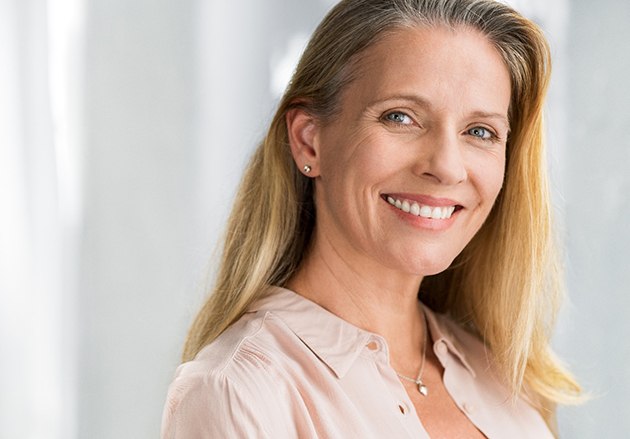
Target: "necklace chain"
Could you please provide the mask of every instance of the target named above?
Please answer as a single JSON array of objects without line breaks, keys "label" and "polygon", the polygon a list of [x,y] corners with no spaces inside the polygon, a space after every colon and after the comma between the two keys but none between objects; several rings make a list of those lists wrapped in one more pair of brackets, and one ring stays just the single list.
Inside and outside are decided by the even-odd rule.
[{"label": "necklace chain", "polygon": [[425,363],[426,353],[426,346],[428,342],[427,337],[428,326],[426,324],[426,316],[423,316],[425,324],[424,326],[423,345],[423,349],[421,363],[418,374],[416,379],[401,374],[396,371],[397,376],[400,378],[413,383],[418,386],[418,392],[426,397],[428,394],[428,388],[423,382],[421,378],[422,376]]}]

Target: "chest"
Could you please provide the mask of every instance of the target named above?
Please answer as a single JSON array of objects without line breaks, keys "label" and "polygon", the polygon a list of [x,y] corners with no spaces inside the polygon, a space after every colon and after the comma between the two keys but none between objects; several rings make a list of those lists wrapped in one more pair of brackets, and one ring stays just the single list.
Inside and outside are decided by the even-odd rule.
[{"label": "chest", "polygon": [[452,398],[445,387],[443,381],[443,369],[435,357],[430,354],[423,376],[423,380],[429,391],[425,397],[418,390],[418,386],[413,383],[403,381],[403,384],[421,422],[430,437],[435,438],[450,437],[457,438],[482,439],[487,437],[469,420],[466,410],[472,410],[472,406],[459,407]]}]

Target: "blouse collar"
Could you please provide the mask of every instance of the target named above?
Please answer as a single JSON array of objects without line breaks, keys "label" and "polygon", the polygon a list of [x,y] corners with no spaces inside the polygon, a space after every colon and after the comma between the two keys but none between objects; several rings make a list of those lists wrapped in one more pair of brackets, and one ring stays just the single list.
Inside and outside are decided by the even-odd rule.
[{"label": "blouse collar", "polygon": [[[279,287],[271,287],[265,296],[249,307],[248,312],[262,312],[276,316],[322,361],[329,367],[338,378],[343,378],[360,354],[371,341],[376,341],[381,347],[385,359],[389,364],[389,354],[386,341],[382,336],[359,328],[351,324],[310,300],[288,289]],[[463,346],[457,339],[452,329],[453,322],[443,315],[435,313],[427,307],[423,306],[429,330],[435,350],[439,344],[444,343],[450,353],[457,358],[473,377],[477,375],[466,359]]]}]

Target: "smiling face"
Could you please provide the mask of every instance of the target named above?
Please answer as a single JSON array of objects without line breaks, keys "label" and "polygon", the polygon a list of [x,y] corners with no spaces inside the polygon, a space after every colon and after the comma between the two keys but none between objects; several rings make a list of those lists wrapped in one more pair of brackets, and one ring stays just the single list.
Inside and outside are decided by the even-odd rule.
[{"label": "smiling face", "polygon": [[315,200],[317,212],[316,239],[325,239],[345,261],[384,267],[410,275],[429,275],[445,270],[479,229],[487,217],[502,186],[505,163],[505,150],[509,127],[507,118],[511,86],[509,73],[498,52],[484,36],[472,29],[437,27],[404,29],[388,35],[366,51],[356,67],[356,77],[342,93],[339,104],[340,111],[325,122],[306,129],[312,147],[306,153],[292,145],[297,164],[309,163],[314,169],[308,176],[315,177]]}]

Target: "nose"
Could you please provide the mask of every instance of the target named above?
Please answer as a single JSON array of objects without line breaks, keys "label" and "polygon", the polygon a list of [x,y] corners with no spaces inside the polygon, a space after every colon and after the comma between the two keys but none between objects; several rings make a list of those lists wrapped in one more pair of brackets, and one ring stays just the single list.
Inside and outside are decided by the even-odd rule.
[{"label": "nose", "polygon": [[456,185],[467,179],[467,172],[463,153],[462,146],[458,140],[458,134],[453,131],[441,130],[432,133],[428,133],[423,138],[419,147],[419,153],[414,168],[414,173],[424,178],[433,180],[441,184],[448,185]]}]

